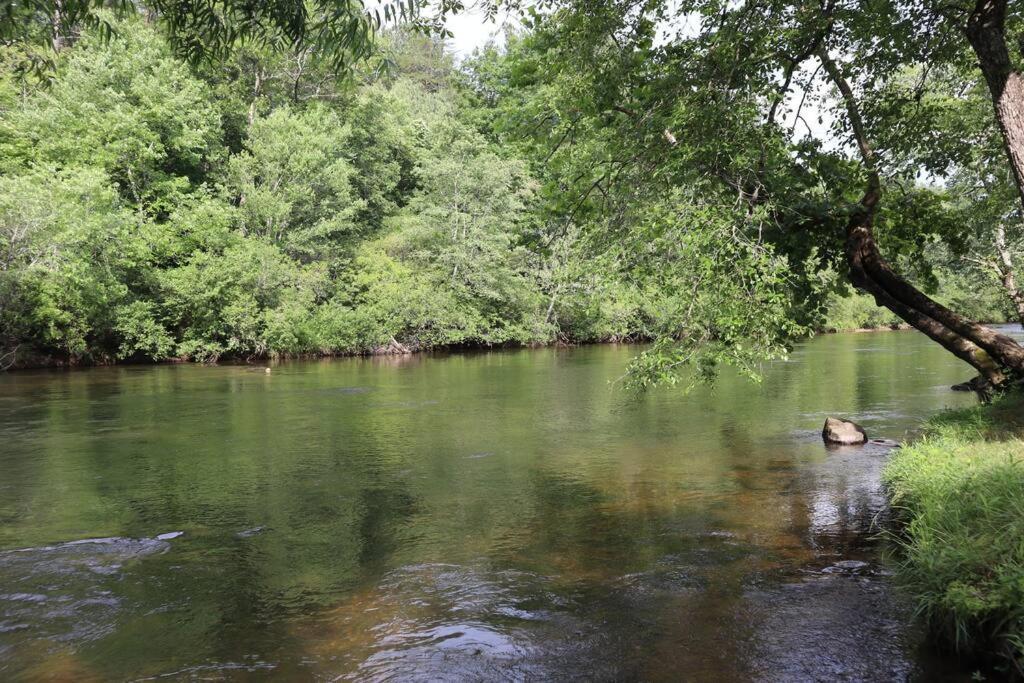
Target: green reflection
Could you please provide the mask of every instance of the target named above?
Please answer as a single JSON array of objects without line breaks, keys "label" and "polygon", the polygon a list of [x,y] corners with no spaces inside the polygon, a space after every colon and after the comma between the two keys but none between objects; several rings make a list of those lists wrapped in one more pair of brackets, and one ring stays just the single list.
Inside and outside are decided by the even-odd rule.
[{"label": "green reflection", "polygon": [[38,590],[50,606],[64,598],[72,622],[95,624],[87,634],[47,616],[48,610],[0,599],[0,675],[129,678],[179,672],[272,670],[278,674],[337,676],[360,671],[400,673],[406,665],[428,677],[437,651],[464,676],[572,674],[573,665],[611,678],[758,674],[774,590],[801,579],[806,570],[864,550],[864,534],[880,504],[874,473],[883,456],[826,453],[816,435],[826,414],[850,415],[875,435],[900,438],[938,408],[972,401],[947,389],[970,372],[915,332],[821,337],[799,348],[790,361],[771,365],[759,386],[731,376],[684,396],[664,389],[634,401],[615,384],[636,348],[619,346],[286,363],[265,374],[261,368],[173,366],[11,374],[0,378],[0,549],[30,548],[93,537],[151,538],[168,531],[184,531],[164,553],[131,555],[106,575],[79,564],[53,582],[65,559],[40,551],[30,555],[38,581],[0,554],[0,595]]}]

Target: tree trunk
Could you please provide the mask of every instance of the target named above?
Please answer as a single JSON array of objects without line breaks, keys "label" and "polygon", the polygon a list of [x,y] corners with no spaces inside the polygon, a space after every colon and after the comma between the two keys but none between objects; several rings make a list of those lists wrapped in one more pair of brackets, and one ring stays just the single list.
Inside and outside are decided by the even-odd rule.
[{"label": "tree trunk", "polygon": [[[1024,207],[1024,78],[1014,70],[1006,42],[1005,23],[1007,0],[977,0],[975,7],[962,29],[976,55],[990,92],[997,122],[1022,204]],[[1016,286],[1012,258],[1006,243],[1004,225],[996,226],[996,250],[1000,261],[999,272],[1003,287],[1014,305],[1018,320],[1024,324],[1024,296]]]},{"label": "tree trunk", "polygon": [[847,259],[853,284],[874,296],[877,303],[892,311],[905,321],[975,368],[988,383],[996,387],[1006,381],[1005,369],[1016,375],[1024,376],[1024,349],[1011,338],[997,333],[948,309],[930,298],[893,270],[881,255],[873,235],[873,223],[882,192],[874,151],[867,136],[855,94],[839,68],[825,50],[820,49],[818,55],[827,74],[839,91],[847,112],[848,121],[868,177],[867,188],[858,208],[850,217],[846,233]]},{"label": "tree trunk", "polygon": [[863,266],[873,279],[886,289],[893,297],[908,306],[924,314],[974,343],[1000,364],[1024,376],[1024,347],[1020,346],[1013,338],[995,331],[963,316],[938,303],[919,290],[895,272],[883,258],[872,240],[871,247],[863,253]]},{"label": "tree trunk", "polygon": [[248,109],[247,120],[249,130],[253,126],[256,116],[258,99],[261,93],[263,84],[263,68],[258,66],[254,76],[254,84],[252,98]]},{"label": "tree trunk", "polygon": [[1024,205],[1024,78],[1014,70],[1005,38],[1005,20],[1007,0],[977,0],[975,7],[962,29],[977,57],[992,98],[996,118],[1022,202]]},{"label": "tree trunk", "polygon": [[997,269],[1003,287],[1015,309],[1017,320],[1024,326],[1024,293],[1018,289],[1015,279],[1015,269],[1012,254],[1006,240],[1005,226],[1000,222],[995,228],[995,247],[999,262]]},{"label": "tree trunk", "polygon": [[63,49],[65,42],[64,30],[65,31],[63,11],[63,2],[60,0],[55,0],[51,20],[51,29],[52,33],[51,40],[51,47],[54,53],[58,53]]},{"label": "tree trunk", "polygon": [[[851,218],[847,227],[847,259],[850,269],[850,278],[854,285],[872,295],[878,305],[886,307],[912,326],[976,369],[992,387],[1001,385],[1006,379],[998,364],[978,346],[933,318],[902,302],[877,281],[867,263],[879,263],[888,268],[881,256],[874,239],[872,226],[874,212],[873,205],[877,205],[880,194],[873,195],[870,188],[862,201],[863,211],[856,212]],[[905,288],[914,289],[912,285],[893,273],[894,277],[899,279]]]}]

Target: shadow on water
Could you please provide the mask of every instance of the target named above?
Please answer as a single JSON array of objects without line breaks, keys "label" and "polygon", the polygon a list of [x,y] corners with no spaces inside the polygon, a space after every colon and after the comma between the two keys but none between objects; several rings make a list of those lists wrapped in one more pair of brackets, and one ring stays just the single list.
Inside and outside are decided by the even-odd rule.
[{"label": "shadow on water", "polygon": [[[854,417],[874,435],[902,438],[934,410],[971,400],[947,390],[966,370],[916,334],[830,336],[805,344],[790,361],[771,366],[761,386],[725,376],[713,391],[656,391],[633,403],[608,383],[619,376],[634,350],[616,347],[445,355],[392,364],[360,359],[282,364],[270,376],[241,366],[108,369],[74,373],[26,373],[0,378],[0,670],[3,679],[283,678],[465,680],[584,679],[591,680],[959,680],[956,665],[924,653],[906,606],[893,589],[875,534],[886,504],[878,482],[887,451],[883,445],[826,451],[817,432],[827,413]],[[157,539],[167,529],[183,530],[181,537]]]}]

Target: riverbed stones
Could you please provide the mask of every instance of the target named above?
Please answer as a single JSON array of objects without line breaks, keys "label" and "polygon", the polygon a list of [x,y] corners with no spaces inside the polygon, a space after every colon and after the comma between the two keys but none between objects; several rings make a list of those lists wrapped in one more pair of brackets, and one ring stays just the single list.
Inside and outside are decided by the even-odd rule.
[{"label": "riverbed stones", "polygon": [[829,444],[844,445],[859,445],[864,443],[868,440],[865,430],[854,422],[830,416],[826,418],[822,432],[822,436],[824,441]]},{"label": "riverbed stones", "polygon": [[868,563],[864,561],[854,560],[841,560],[821,570],[825,574],[844,574],[849,575],[867,573],[870,568]]}]

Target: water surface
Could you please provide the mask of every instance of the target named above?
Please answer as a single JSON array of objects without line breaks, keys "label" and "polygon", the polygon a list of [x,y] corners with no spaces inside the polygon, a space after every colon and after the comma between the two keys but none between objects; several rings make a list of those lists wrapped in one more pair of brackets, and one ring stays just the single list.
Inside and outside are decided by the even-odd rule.
[{"label": "water surface", "polygon": [[870,435],[902,439],[934,411],[974,401],[947,388],[971,376],[967,367],[915,332],[824,336],[799,347],[790,361],[773,364],[761,385],[726,376],[712,389],[659,390],[635,400],[615,384],[636,348],[615,346],[287,363],[273,368],[172,366],[15,373],[0,377],[0,678],[10,680],[260,679],[587,680],[895,680],[932,678],[954,669],[923,651],[907,610],[891,586],[871,526],[885,504],[877,480],[887,449],[875,446],[828,451],[818,434],[826,414],[844,415],[864,424]]}]

